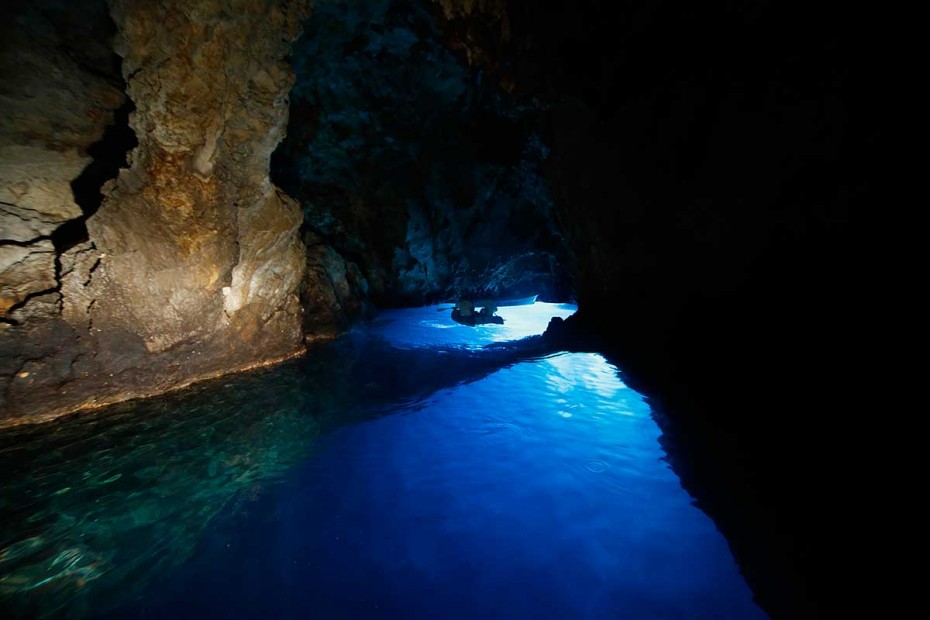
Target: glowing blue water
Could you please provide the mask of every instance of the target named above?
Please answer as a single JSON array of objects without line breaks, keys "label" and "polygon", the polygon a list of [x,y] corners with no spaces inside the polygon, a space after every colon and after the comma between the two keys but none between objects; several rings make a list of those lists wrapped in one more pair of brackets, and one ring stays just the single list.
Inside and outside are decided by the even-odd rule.
[{"label": "glowing blue water", "polygon": [[415,309],[397,310],[382,312],[373,326],[372,332],[384,338],[397,347],[455,347],[479,348],[487,344],[514,341],[543,333],[551,317],[566,318],[574,313],[577,307],[571,304],[536,303],[528,306],[500,307],[496,313],[506,321],[503,325],[488,324],[471,327],[462,325],[451,320],[451,304]]},{"label": "glowing blue water", "polygon": [[[211,459],[205,470],[176,460],[171,471],[184,470],[190,503],[207,523],[181,529],[193,543],[172,563],[146,562],[154,568],[107,585],[120,592],[83,610],[91,615],[109,606],[112,617],[335,618],[762,618],[723,539],[709,518],[696,508],[663,458],[658,428],[641,396],[624,385],[615,368],[597,354],[549,352],[539,357],[531,343],[477,350],[476,345],[542,331],[551,316],[568,316],[573,307],[538,304],[532,307],[501,309],[506,329],[462,327],[434,307],[385,313],[371,326],[299,363],[265,373],[242,390],[257,407],[285,401],[298,404],[263,417],[259,431],[229,382],[201,391],[200,400],[181,403],[225,402],[216,420],[251,419],[249,426],[200,434],[204,450],[215,450],[208,437],[221,436],[223,445],[243,440],[243,450]],[[179,538],[176,512],[168,511],[151,525],[161,531],[133,554],[164,553]],[[247,479],[233,492],[198,480],[225,473],[224,480]],[[145,541],[147,521],[133,517],[134,537]],[[122,488],[127,506],[145,490],[141,488]],[[95,557],[121,557],[97,547]],[[198,507],[198,497],[209,498],[210,508]],[[305,454],[287,459],[301,445]],[[130,510],[117,502],[113,510]]]}]

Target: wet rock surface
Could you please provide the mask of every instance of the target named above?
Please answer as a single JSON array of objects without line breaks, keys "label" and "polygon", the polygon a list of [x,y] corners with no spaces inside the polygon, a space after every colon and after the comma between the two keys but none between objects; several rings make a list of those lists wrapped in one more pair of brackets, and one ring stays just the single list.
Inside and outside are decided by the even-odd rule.
[{"label": "wet rock surface", "polygon": [[333,338],[350,328],[355,320],[372,317],[374,309],[369,300],[368,283],[355,263],[347,260],[322,239],[311,231],[307,231],[304,238],[307,249],[307,269],[301,288],[301,296],[304,306],[303,328],[306,340]]},{"label": "wet rock surface", "polygon": [[[29,108],[10,96],[2,101],[16,121],[4,125],[1,156],[15,165],[5,167],[0,200],[4,203],[2,277],[5,312],[10,313],[0,335],[3,423],[156,393],[199,379],[280,359],[301,350],[301,311],[298,293],[306,258],[299,234],[300,208],[268,180],[268,162],[288,122],[286,96],[294,76],[284,60],[308,8],[301,2],[233,1],[192,5],[176,2],[94,4],[101,31],[109,27],[115,39],[96,32],[87,35],[88,47],[75,53],[64,45],[80,46],[84,39],[60,35],[50,47],[44,39],[24,35],[4,47],[4,68],[17,64],[19,55],[48,59],[49,69],[30,72],[30,85],[57,101],[49,106],[33,106],[36,118],[24,116]],[[50,253],[49,241],[28,236],[53,237],[59,223],[83,217],[69,185],[90,161],[85,151],[100,138],[126,96],[119,88],[120,76],[95,76],[101,65],[89,59],[60,69],[56,64],[97,54],[111,58],[114,48],[122,58],[121,72],[135,109],[128,119],[139,140],[129,167],[102,188],[103,203],[86,221],[87,236],[75,235]],[[52,2],[44,11],[19,11],[21,26],[43,28],[60,7]],[[20,167],[22,162],[39,162],[59,176]],[[62,21],[71,25],[92,22],[89,16],[68,15]],[[77,84],[71,90],[52,78],[64,73]],[[29,97],[18,86],[16,97]]]}]

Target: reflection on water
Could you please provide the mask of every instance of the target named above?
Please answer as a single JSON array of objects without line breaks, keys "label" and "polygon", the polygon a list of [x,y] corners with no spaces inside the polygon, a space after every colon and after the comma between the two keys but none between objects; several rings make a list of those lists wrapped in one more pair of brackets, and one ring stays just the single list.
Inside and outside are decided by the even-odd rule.
[{"label": "reflection on water", "polygon": [[570,314],[572,307],[538,304],[511,324],[510,334],[460,326],[434,307],[386,313],[373,325],[281,367],[211,382],[173,395],[120,405],[99,414],[0,433],[0,604],[14,616],[107,614],[117,617],[307,617],[760,617],[723,540],[708,518],[694,507],[663,459],[656,426],[642,398],[622,383],[615,368],[598,355],[545,352],[538,339],[476,347],[472,337],[484,344],[542,331],[550,316]]},{"label": "reflection on water", "polygon": [[538,303],[527,306],[509,306],[499,308],[496,313],[506,321],[503,325],[488,324],[471,327],[459,324],[450,319],[452,306],[448,304],[428,308],[382,311],[373,327],[384,338],[396,347],[454,347],[474,349],[494,343],[511,342],[540,334],[545,331],[551,317],[566,318],[574,313],[577,307],[571,304]]},{"label": "reflection on water", "polygon": [[142,585],[149,576],[182,563],[190,554],[208,521],[238,495],[258,494],[260,486],[302,458],[320,429],[315,417],[305,414],[307,407],[297,373],[289,367],[276,374],[275,389],[270,389],[266,377],[243,377],[169,397],[122,405],[86,421],[77,418],[43,426],[4,431],[0,436],[0,513],[3,521],[0,556],[0,594],[4,604],[25,615],[49,613],[66,606],[95,607]]}]

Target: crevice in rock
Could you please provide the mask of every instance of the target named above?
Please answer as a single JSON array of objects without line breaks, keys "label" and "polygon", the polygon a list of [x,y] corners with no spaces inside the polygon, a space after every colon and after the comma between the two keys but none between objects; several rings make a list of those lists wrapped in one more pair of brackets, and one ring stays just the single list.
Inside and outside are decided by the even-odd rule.
[{"label": "crevice in rock", "polygon": [[11,239],[6,239],[0,240],[0,246],[7,246],[28,247],[38,242],[52,238],[49,236],[40,236],[35,238],[24,241],[13,240]]},{"label": "crevice in rock", "polygon": [[78,244],[88,240],[88,234],[85,222],[86,217],[80,217],[61,224],[48,238],[53,242],[56,252],[59,256],[66,251]]},{"label": "crevice in rock", "polygon": [[[101,140],[89,147],[86,152],[94,159],[71,184],[75,201],[82,210],[81,217],[64,222],[49,235],[26,242],[4,241],[0,244],[26,246],[44,239],[50,240],[55,250],[55,287],[33,292],[9,309],[9,314],[23,307],[31,300],[42,295],[58,293],[58,306],[59,312],[64,308],[61,294],[63,279],[62,257],[65,252],[89,240],[86,219],[96,213],[103,201],[102,187],[108,181],[115,178],[121,168],[128,167],[128,154],[138,143],[134,132],[129,125],[129,115],[134,109],[134,103],[127,97],[125,103],[114,112],[114,123],[106,129]],[[99,264],[99,258],[89,272],[84,286],[88,285],[93,272]],[[9,317],[4,322],[18,326],[22,322]]]},{"label": "crevice in rock", "polygon": [[[88,334],[93,334],[93,327],[94,327],[92,310],[97,301],[96,299],[91,299],[91,300],[87,307],[86,311],[88,316],[87,327]],[[90,280],[89,278],[85,285],[89,284]]]},{"label": "crevice in rock", "polygon": [[56,249],[54,260],[55,282],[56,284],[53,292],[57,293],[57,303],[56,303],[59,315],[63,310],[63,301],[61,292],[63,287],[63,276],[62,253]]},{"label": "crevice in rock", "polygon": [[[11,315],[22,308],[33,299],[41,296],[59,292],[60,290],[60,280],[57,280],[58,284],[54,287],[32,292],[28,294],[19,302],[9,307],[7,311],[8,315]],[[10,316],[0,318],[0,322],[12,325],[20,325],[22,322]],[[58,260],[56,257],[56,271]]]},{"label": "crevice in rock", "polygon": [[[20,307],[37,295],[57,292],[59,311],[63,310],[64,301],[61,294],[63,282],[62,255],[79,244],[90,240],[85,220],[97,212],[104,199],[102,191],[104,184],[118,176],[120,168],[129,168],[129,153],[139,144],[135,134],[129,123],[129,116],[135,109],[134,102],[127,96],[123,104],[113,112],[113,124],[107,127],[102,138],[87,149],[87,153],[94,160],[70,183],[75,202],[81,209],[83,215],[59,225],[47,238],[51,240],[55,250],[55,273],[56,287],[30,296],[19,303]],[[87,280],[83,283],[85,287],[89,285],[93,273],[100,263],[99,257],[88,273]],[[114,54],[118,66],[120,58]],[[124,91],[126,84],[122,83]]]},{"label": "crevice in rock", "polygon": [[[38,221],[46,223],[54,223],[58,220],[52,220],[42,217],[42,213],[29,207],[2,201],[0,201],[0,212],[5,213],[26,222],[34,221]],[[34,214],[29,217],[24,216],[20,211],[26,211]]]},{"label": "crevice in rock", "polygon": [[101,140],[89,147],[87,153],[94,159],[71,184],[75,201],[82,210],[83,217],[67,222],[54,231],[51,239],[60,253],[81,242],[88,240],[85,221],[98,210],[103,200],[102,187],[108,181],[117,177],[120,169],[129,167],[128,154],[139,144],[135,134],[129,123],[129,114],[135,110],[135,105],[127,95],[126,101],[114,113],[114,122],[106,130]]},{"label": "crevice in rock", "polygon": [[[94,263],[89,270],[87,275],[87,279],[83,282],[83,286],[86,287],[90,284],[94,273],[101,264],[101,258],[98,257]],[[94,245],[90,247],[95,247]]]}]

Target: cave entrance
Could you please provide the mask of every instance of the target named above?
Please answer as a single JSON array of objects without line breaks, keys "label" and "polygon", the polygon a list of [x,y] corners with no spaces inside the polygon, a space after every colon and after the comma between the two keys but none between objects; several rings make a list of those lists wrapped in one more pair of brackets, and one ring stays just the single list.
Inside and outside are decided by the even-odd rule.
[{"label": "cave entrance", "polygon": [[468,326],[457,323],[450,316],[453,308],[451,304],[430,305],[417,308],[386,310],[379,313],[376,321],[379,332],[388,342],[397,347],[463,347],[473,349],[506,342],[515,342],[526,338],[543,334],[552,318],[566,319],[577,311],[577,305],[569,303],[536,302],[530,305],[500,306],[495,313],[503,319],[503,324],[491,324]]},{"label": "cave entrance", "polygon": [[470,63],[453,28],[446,28],[439,6],[419,0],[366,0],[352,2],[318,1],[290,55],[297,80],[290,94],[288,134],[272,156],[271,180],[300,202],[304,213],[303,234],[308,251],[308,277],[303,288],[307,335],[349,325],[373,307],[407,307],[459,299],[465,296],[503,298],[537,295],[541,301],[569,301],[572,297],[572,274],[546,167],[550,151],[539,103],[510,94],[501,76],[489,67]]}]

